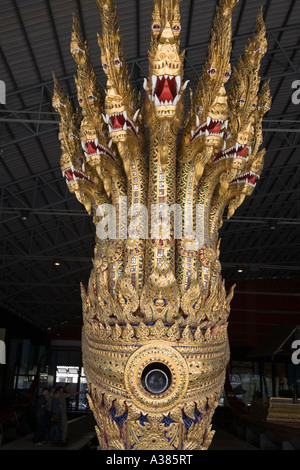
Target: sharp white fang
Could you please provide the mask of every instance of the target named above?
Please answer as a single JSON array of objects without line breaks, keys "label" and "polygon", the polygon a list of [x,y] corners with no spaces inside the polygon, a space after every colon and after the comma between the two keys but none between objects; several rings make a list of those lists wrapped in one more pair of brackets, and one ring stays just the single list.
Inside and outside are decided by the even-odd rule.
[{"label": "sharp white fang", "polygon": [[128,120],[127,112],[126,109],[123,113],[124,118],[127,120]]},{"label": "sharp white fang", "polygon": [[154,103],[155,107],[160,106],[160,102],[157,96],[155,95],[154,99]]},{"label": "sharp white fang", "polygon": [[111,148],[112,146],[112,139],[110,139],[108,144],[108,148]]},{"label": "sharp white fang", "polygon": [[196,127],[199,127],[200,126],[200,122],[199,117],[200,116],[196,115]]},{"label": "sharp white fang", "polygon": [[180,96],[182,95],[177,94],[179,95],[176,95],[175,99],[173,100],[173,104],[175,107],[180,99]]},{"label": "sharp white fang", "polygon": [[147,83],[147,78],[144,78],[143,87],[145,91],[149,91],[149,89]]},{"label": "sharp white fang", "polygon": [[135,122],[138,116],[140,110],[138,109],[134,115],[133,118],[133,122]]},{"label": "sharp white fang", "polygon": [[154,96],[156,85],[157,80],[157,76],[156,75],[152,75],[152,95]]},{"label": "sharp white fang", "polygon": [[177,89],[177,93],[179,92],[181,84],[181,80],[180,76],[177,76],[175,77]]},{"label": "sharp white fang", "polygon": [[206,123],[207,121],[207,126],[209,126],[211,122],[211,119],[208,115],[207,119]]},{"label": "sharp white fang", "polygon": [[183,84],[182,89],[183,90],[185,90],[190,80],[188,80]]}]

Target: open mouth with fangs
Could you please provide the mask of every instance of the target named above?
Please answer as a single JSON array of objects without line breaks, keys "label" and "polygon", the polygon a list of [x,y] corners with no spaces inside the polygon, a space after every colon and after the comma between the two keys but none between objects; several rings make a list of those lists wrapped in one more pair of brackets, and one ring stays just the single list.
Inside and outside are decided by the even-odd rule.
[{"label": "open mouth with fangs", "polygon": [[246,184],[255,187],[255,186],[257,182],[260,177],[258,174],[252,171],[250,171],[243,174],[239,175],[230,182],[230,185],[235,184]]},{"label": "open mouth with fangs", "polygon": [[63,178],[66,180],[67,184],[69,184],[76,181],[83,181],[92,184],[94,184],[94,182],[89,175],[86,175],[83,171],[76,169],[73,165],[65,170],[62,171]]},{"label": "open mouth with fangs", "polygon": [[109,133],[111,134],[114,132],[131,130],[138,138],[138,126],[135,126],[135,122],[138,116],[139,110],[137,110],[132,120],[128,116],[126,111],[119,113],[114,113],[110,114],[102,115],[105,122],[108,126]]},{"label": "open mouth with fangs", "polygon": [[[116,161],[116,157],[114,153],[109,150],[111,149],[100,144],[97,138],[88,140],[84,141],[81,141],[81,145],[84,151],[86,159],[87,158],[88,159],[94,156],[99,155],[103,155],[107,156],[113,160]],[[110,146],[112,142],[110,142],[109,145]]]},{"label": "open mouth with fangs", "polygon": [[191,131],[191,137],[190,141],[192,142],[193,141],[198,137],[202,135],[219,137],[223,138],[224,134],[224,129],[227,129],[228,125],[228,121],[226,119],[226,121],[219,119],[215,119],[211,118],[208,116],[205,122],[201,125],[199,125],[199,119],[198,114],[196,118],[196,123],[197,127],[195,131]]},{"label": "open mouth with fangs", "polygon": [[[152,100],[154,103],[155,107],[160,106],[169,106],[171,105],[176,106],[181,96],[179,92],[181,88],[181,76],[164,75],[160,76],[152,75]],[[186,85],[182,87],[184,89]]]},{"label": "open mouth with fangs", "polygon": [[231,158],[239,158],[248,161],[248,151],[250,155],[251,153],[251,147],[249,147],[245,145],[241,145],[237,142],[236,144],[228,149],[218,152],[214,157],[212,162],[215,163],[221,160]]}]

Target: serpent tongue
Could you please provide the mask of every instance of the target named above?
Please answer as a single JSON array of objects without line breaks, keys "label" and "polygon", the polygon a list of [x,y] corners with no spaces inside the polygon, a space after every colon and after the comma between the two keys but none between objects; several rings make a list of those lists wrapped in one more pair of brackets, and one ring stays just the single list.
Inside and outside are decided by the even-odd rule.
[{"label": "serpent tongue", "polygon": [[123,126],[120,122],[118,118],[121,116],[114,116],[114,127],[113,125],[114,129],[124,128],[123,127]]},{"label": "serpent tongue", "polygon": [[162,90],[158,97],[161,102],[168,101],[173,101],[173,95],[171,91],[169,86],[168,79],[164,79],[163,89]]},{"label": "serpent tongue", "polygon": [[96,150],[96,146],[95,146],[94,142],[89,142],[87,143],[88,149],[88,153],[90,154],[94,154]]}]

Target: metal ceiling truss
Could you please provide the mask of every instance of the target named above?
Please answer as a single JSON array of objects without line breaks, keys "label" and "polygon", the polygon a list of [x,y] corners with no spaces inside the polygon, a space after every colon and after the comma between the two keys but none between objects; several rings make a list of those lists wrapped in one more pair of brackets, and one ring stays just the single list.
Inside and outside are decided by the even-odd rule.
[{"label": "metal ceiling truss", "polygon": [[[10,109],[8,105],[1,105],[4,107],[0,111],[0,122],[4,123],[8,126],[13,123],[20,124],[28,134],[18,138],[12,138],[1,142],[0,149],[4,150],[8,146],[19,144],[29,139],[34,138],[58,131],[58,124],[59,120],[57,114],[53,111],[51,100],[53,89],[53,80],[45,82],[41,81],[39,84],[7,93],[7,103],[10,97],[19,97],[22,108],[20,111]],[[288,77],[297,77],[300,72],[300,65],[295,65],[292,58],[289,57],[289,53],[293,52],[292,57],[300,48],[300,44],[288,47],[284,46],[280,43],[280,37],[284,31],[299,31],[300,23],[280,28],[267,29],[267,37],[269,40],[273,39],[276,45],[272,50],[268,50],[266,56],[275,61],[284,68],[281,74],[268,75],[265,70],[262,80],[283,78]],[[142,92],[142,78],[135,77],[147,77],[148,57],[130,59],[128,63],[133,81]],[[193,65],[187,54],[191,51],[200,51],[208,46],[209,42],[186,47],[185,64],[186,62],[185,72],[192,82],[197,82],[202,72],[203,64]],[[39,95],[39,100],[35,106],[25,107],[23,97],[29,92],[31,93],[36,90]],[[58,80],[67,89],[71,99],[76,100],[76,93],[72,93],[70,82],[73,81],[73,75],[66,75]],[[277,121],[277,126],[274,128],[266,127],[265,132],[278,132],[285,133],[291,131],[279,126]],[[238,42],[247,40],[250,34],[244,34],[233,37],[233,44]],[[101,68],[95,66],[95,72],[101,73]],[[300,132],[299,128],[291,128],[293,132]],[[273,101],[276,97],[276,92],[273,96]],[[237,59],[233,52],[233,58]],[[63,65],[63,57],[60,58]],[[72,82],[72,87],[74,90],[74,85]],[[282,119],[278,117],[278,122]],[[266,70],[270,67],[267,65]],[[100,85],[103,86],[100,80]]]}]

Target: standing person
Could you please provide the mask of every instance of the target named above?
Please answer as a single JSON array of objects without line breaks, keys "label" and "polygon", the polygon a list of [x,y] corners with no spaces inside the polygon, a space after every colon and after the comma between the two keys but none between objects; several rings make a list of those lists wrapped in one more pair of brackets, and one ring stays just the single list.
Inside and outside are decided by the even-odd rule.
[{"label": "standing person", "polygon": [[43,388],[42,393],[37,400],[35,412],[36,426],[32,441],[35,445],[41,445],[43,440],[45,440],[47,431],[46,426],[46,422],[47,400],[47,396],[49,392],[48,388]]},{"label": "standing person", "polygon": [[60,396],[62,407],[62,439],[64,444],[66,444],[67,440],[68,432],[68,421],[67,414],[68,406],[67,399],[71,396],[77,395],[78,394],[82,392],[74,392],[70,393],[71,387],[72,386],[68,383],[64,387],[60,387],[60,392],[61,392]]},{"label": "standing person", "polygon": [[55,387],[52,387],[49,391],[49,393],[47,397],[46,416],[46,430],[47,440],[50,440],[51,422],[51,417],[52,399],[53,398],[55,391]]},{"label": "standing person", "polygon": [[63,445],[62,438],[62,411],[63,407],[60,398],[60,390],[56,389],[52,398],[51,407],[51,420],[50,437],[50,441],[53,446],[56,445],[61,446]]}]

